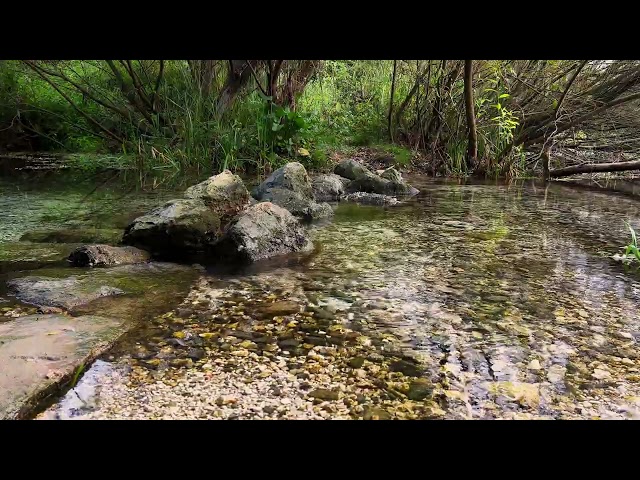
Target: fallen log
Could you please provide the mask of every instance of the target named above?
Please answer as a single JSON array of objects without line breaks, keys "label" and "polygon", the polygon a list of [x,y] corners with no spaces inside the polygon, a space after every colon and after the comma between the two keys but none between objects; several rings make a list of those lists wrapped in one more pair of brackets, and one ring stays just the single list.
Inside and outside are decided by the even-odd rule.
[{"label": "fallen log", "polygon": [[576,165],[552,170],[548,173],[550,178],[556,178],[585,173],[608,172],[635,170],[640,170],[640,160],[612,163],[600,163]]}]

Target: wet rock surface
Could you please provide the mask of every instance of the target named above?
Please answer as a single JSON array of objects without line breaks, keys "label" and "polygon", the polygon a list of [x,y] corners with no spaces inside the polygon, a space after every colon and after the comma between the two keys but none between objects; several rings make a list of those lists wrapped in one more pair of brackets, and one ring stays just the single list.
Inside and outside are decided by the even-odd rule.
[{"label": "wet rock surface", "polygon": [[403,180],[401,175],[396,169],[392,167],[385,170],[382,175],[378,175],[370,171],[363,165],[351,159],[346,159],[337,164],[334,170],[336,174],[352,180],[346,187],[346,191],[349,193],[361,192],[385,195],[414,195],[420,192],[416,189]]},{"label": "wet rock surface", "polygon": [[[170,263],[151,262],[139,264],[123,265],[107,268],[90,270],[80,273],[76,270],[65,268],[38,270],[39,275],[29,275],[12,279],[7,282],[9,294],[23,302],[41,307],[52,307],[75,311],[82,307],[91,305],[97,301],[108,299],[104,297],[122,296],[126,294],[135,296],[130,300],[136,300],[136,296],[150,294],[152,298],[154,291],[177,289],[177,285],[171,278],[175,278],[177,282],[186,281],[195,273],[193,268]],[[108,305],[103,306],[106,310]]]},{"label": "wet rock surface", "polygon": [[307,221],[333,216],[333,209],[327,203],[317,203],[314,197],[312,184],[304,166],[297,162],[290,162],[275,171],[253,191],[253,196],[260,201],[270,202],[286,209],[294,215]]},{"label": "wet rock surface", "polygon": [[338,201],[345,193],[345,188],[350,182],[350,180],[335,174],[324,174],[313,177],[312,181],[312,187],[315,200],[319,202],[323,202]]},{"label": "wet rock surface", "polygon": [[185,192],[185,197],[204,201],[207,205],[220,215],[233,215],[246,206],[249,201],[250,195],[245,185],[240,177],[231,173],[228,169],[221,173],[213,176],[198,184],[190,187]]},{"label": "wet rock surface", "polygon": [[51,392],[51,388],[65,379],[69,381],[76,370],[106,350],[126,329],[122,321],[114,319],[95,316],[69,317],[61,315],[32,315],[19,318],[9,323],[0,323],[0,413],[0,419],[10,419],[19,418],[31,409],[39,397]]},{"label": "wet rock surface", "polygon": [[303,227],[293,215],[283,208],[268,202],[263,202],[249,207],[237,216],[226,229],[223,239],[216,246],[216,250],[222,258],[228,258],[243,262],[249,263],[289,253],[311,250],[312,245]]},{"label": "wet rock surface", "polygon": [[78,248],[71,252],[68,259],[70,264],[74,266],[81,267],[113,266],[118,265],[140,263],[147,262],[150,258],[149,253],[134,247],[115,247],[107,245],[85,245]]},{"label": "wet rock surface", "polygon": [[198,199],[177,199],[169,202],[136,219],[125,231],[122,243],[150,251],[153,255],[172,257],[186,253],[196,253],[201,252],[212,246],[218,239],[221,225],[219,216],[203,201]]},{"label": "wet rock surface", "polygon": [[10,292],[23,302],[39,306],[56,307],[69,309],[89,303],[101,297],[125,294],[123,290],[107,285],[87,285],[83,279],[74,276],[60,279],[38,276],[30,276],[11,280],[7,283]]}]

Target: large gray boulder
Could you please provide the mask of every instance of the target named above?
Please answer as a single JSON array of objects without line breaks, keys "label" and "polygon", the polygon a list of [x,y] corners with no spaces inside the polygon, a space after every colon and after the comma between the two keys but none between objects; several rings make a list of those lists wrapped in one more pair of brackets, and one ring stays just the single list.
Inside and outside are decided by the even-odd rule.
[{"label": "large gray boulder", "polygon": [[298,162],[290,162],[275,171],[253,191],[253,195],[256,199],[261,200],[265,193],[274,188],[284,189],[299,193],[304,197],[312,198],[312,186],[308,175],[304,166]]},{"label": "large gray boulder", "polygon": [[372,173],[365,166],[358,162],[352,159],[346,159],[339,162],[334,169],[334,173],[342,177],[346,178],[350,180],[354,180],[364,175]]},{"label": "large gray boulder", "polygon": [[136,219],[133,223],[128,226],[123,237],[123,243],[147,250],[153,255],[177,257],[186,254],[204,251],[218,240],[221,225],[220,216],[201,200],[197,199],[177,199],[169,202]]},{"label": "large gray boulder", "polygon": [[272,203],[286,209],[295,216],[308,221],[327,217],[333,215],[333,210],[329,204],[318,204],[314,199],[312,186],[304,166],[297,162],[290,162],[274,172],[261,184],[253,190],[253,196],[259,201]]},{"label": "large gray boulder", "polygon": [[349,178],[342,177],[336,174],[323,174],[317,176],[312,179],[312,187],[315,200],[324,202],[331,201],[338,201],[345,193],[345,188],[350,182]]},{"label": "large gray boulder", "polygon": [[228,169],[219,174],[213,176],[202,182],[188,188],[185,192],[185,197],[191,199],[201,200],[216,212],[222,215],[234,215],[248,204],[250,197],[248,190],[240,177],[231,173]]},{"label": "large gray boulder", "polygon": [[288,253],[306,251],[312,249],[312,243],[308,238],[305,230],[296,218],[287,210],[269,202],[261,202],[248,208],[233,219],[227,228],[223,238],[216,247],[216,251],[223,257],[249,263]]},{"label": "large gray boulder", "polygon": [[148,252],[130,246],[118,247],[100,245],[87,245],[79,247],[72,252],[68,258],[69,262],[74,266],[83,267],[110,266],[140,263],[150,260],[150,256]]}]

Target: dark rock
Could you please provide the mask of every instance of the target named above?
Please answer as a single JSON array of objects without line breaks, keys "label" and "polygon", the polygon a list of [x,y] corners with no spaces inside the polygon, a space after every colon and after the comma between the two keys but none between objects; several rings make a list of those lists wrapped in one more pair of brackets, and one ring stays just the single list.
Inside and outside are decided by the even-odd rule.
[{"label": "dark rock", "polygon": [[191,348],[187,353],[188,357],[195,360],[199,360],[205,357],[206,353],[204,349],[200,348]]},{"label": "dark rock", "polygon": [[384,206],[392,206],[402,204],[396,198],[391,196],[373,193],[356,192],[347,195],[342,198],[342,201],[356,203],[365,205]]},{"label": "dark rock", "polygon": [[326,337],[322,337],[310,335],[306,336],[304,341],[307,343],[318,346],[326,346],[328,342],[327,341]]},{"label": "dark rock", "polygon": [[248,190],[239,176],[232,174],[228,169],[219,174],[214,176],[198,184],[188,188],[185,192],[185,198],[201,200],[221,216],[226,215],[234,215],[248,204],[250,197]]},{"label": "dark rock", "polygon": [[87,287],[86,282],[75,276],[61,279],[45,277],[29,276],[10,280],[7,284],[10,291],[21,301],[39,306],[61,307],[67,309],[86,304],[98,298],[124,294],[124,290],[105,285],[91,285]]},{"label": "dark rock", "polygon": [[117,245],[121,243],[122,235],[122,230],[114,229],[64,229],[62,230],[40,230],[25,233],[19,240],[37,243],[96,243]]},{"label": "dark rock", "polygon": [[325,389],[316,389],[308,393],[308,396],[312,398],[324,401],[334,401],[339,399],[339,393],[331,390]]},{"label": "dark rock", "polygon": [[193,362],[191,358],[178,358],[176,359],[170,360],[169,364],[173,367],[180,368],[188,368],[193,366]]},{"label": "dark rock", "polygon": [[276,407],[268,405],[263,407],[263,412],[264,412],[269,415],[273,414],[276,410]]},{"label": "dark rock", "polygon": [[350,367],[357,369],[362,367],[364,364],[365,359],[362,357],[355,357],[351,359],[350,359],[348,363]]},{"label": "dark rock", "polygon": [[148,250],[154,255],[175,256],[185,253],[200,252],[213,245],[218,238],[218,234],[220,227],[220,217],[201,200],[193,199],[179,199],[170,201],[160,207],[137,219],[127,227],[123,239],[123,243],[139,247]]},{"label": "dark rock", "polygon": [[222,256],[227,256],[248,263],[284,254],[311,250],[313,246],[304,229],[294,216],[285,209],[271,203],[267,202],[257,204],[248,208],[232,220],[227,228],[223,238],[215,247],[216,251]]},{"label": "dark rock", "polygon": [[350,159],[345,159],[338,163],[334,169],[334,173],[342,177],[346,178],[350,180],[355,180],[360,177],[367,174],[372,174],[365,166],[354,160]]},{"label": "dark rock", "polygon": [[292,339],[287,339],[278,341],[278,345],[282,350],[286,350],[296,348],[301,344],[298,340],[291,338]]},{"label": "dark rock", "polygon": [[315,200],[324,202],[331,201],[338,201],[345,193],[345,188],[350,182],[350,180],[335,174],[325,174],[314,177],[312,181],[312,187]]},{"label": "dark rock", "polygon": [[272,395],[277,396],[283,395],[282,394],[282,392],[280,388],[276,387],[274,387],[271,391]]},{"label": "dark rock", "polygon": [[425,379],[418,379],[410,383],[408,392],[407,397],[411,400],[417,401],[421,401],[432,396],[434,388],[432,383]]},{"label": "dark rock", "polygon": [[394,372],[400,372],[407,376],[412,376],[417,377],[422,374],[422,370],[416,364],[409,362],[405,360],[398,360],[393,362],[389,365],[389,369]]},{"label": "dark rock", "polygon": [[107,245],[86,245],[76,248],[68,257],[69,262],[74,266],[82,267],[109,266],[127,264],[141,263],[149,260],[150,256],[147,252],[131,246],[119,247],[115,247]]}]

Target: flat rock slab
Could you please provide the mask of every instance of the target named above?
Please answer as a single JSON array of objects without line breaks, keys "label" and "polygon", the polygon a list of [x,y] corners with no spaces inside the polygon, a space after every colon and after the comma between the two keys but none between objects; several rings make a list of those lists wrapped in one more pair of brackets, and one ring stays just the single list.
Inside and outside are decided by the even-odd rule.
[{"label": "flat rock slab", "polygon": [[74,276],[62,279],[32,276],[12,280],[8,282],[9,289],[19,300],[33,305],[63,308],[68,309],[86,304],[101,297],[125,294],[123,290],[106,285],[92,285],[84,279]]},{"label": "flat rock slab", "polygon": [[0,325],[0,419],[15,419],[24,417],[45,397],[53,393],[59,385],[72,379],[79,367],[87,365],[110,347],[117,338],[128,329],[123,320],[96,316],[69,317],[62,315],[30,315]]},{"label": "flat rock slab", "polygon": [[158,262],[151,262],[141,264],[123,265],[107,268],[93,269],[69,276],[76,271],[68,268],[38,270],[38,276],[31,275],[12,279],[7,282],[9,293],[23,302],[39,306],[55,307],[71,310],[106,297],[120,296],[125,294],[139,296],[149,292],[166,295],[170,295],[172,290],[178,289],[179,285],[190,280],[197,272],[194,268],[177,264]]}]

